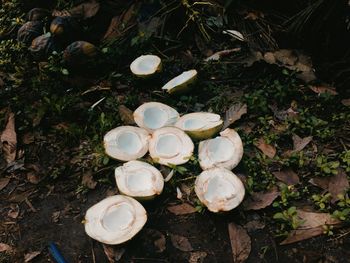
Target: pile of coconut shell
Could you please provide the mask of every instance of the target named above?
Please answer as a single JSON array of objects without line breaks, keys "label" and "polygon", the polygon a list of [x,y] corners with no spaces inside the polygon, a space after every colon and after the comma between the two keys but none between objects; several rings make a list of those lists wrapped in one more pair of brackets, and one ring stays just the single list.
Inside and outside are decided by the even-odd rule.
[{"label": "pile of coconut shell", "polygon": [[63,51],[63,57],[65,62],[70,66],[80,66],[89,64],[98,54],[98,48],[90,42],[79,40],[82,35],[82,27],[76,17],[70,16],[58,16],[52,17],[51,13],[48,10],[40,8],[34,8],[28,12],[27,17],[26,15],[27,22],[22,25],[17,32],[17,40],[24,45],[27,46],[33,57],[35,59],[40,61],[45,60],[53,53]]},{"label": "pile of coconut shell", "polygon": [[[161,194],[164,186],[164,180],[160,171],[152,165],[146,162],[137,160],[149,153],[154,163],[171,167],[188,162],[193,155],[195,147],[193,141],[199,142],[198,149],[199,166],[204,170],[195,180],[195,192],[200,201],[212,212],[230,211],[239,205],[244,198],[245,190],[241,181],[231,170],[238,165],[243,155],[243,147],[241,139],[236,130],[228,128],[220,132],[223,126],[223,121],[219,115],[207,112],[198,112],[186,114],[182,116],[172,107],[158,102],[149,102],[141,105],[132,113],[137,126],[120,126],[108,132],[104,137],[104,145],[106,154],[115,159],[127,162],[115,169],[116,184],[121,195],[110,196],[88,209],[85,218],[85,229],[87,234],[94,239],[107,244],[119,244],[129,240],[139,232],[147,221],[147,215],[146,211],[139,201],[150,200]],[[161,67],[161,61],[159,57],[152,55],[138,57],[129,67],[134,75],[141,77],[148,77],[160,71]],[[187,89],[197,76],[197,71],[190,70],[174,78],[164,85],[163,89],[171,93],[183,91]],[[219,132],[219,136],[212,138]]]}]

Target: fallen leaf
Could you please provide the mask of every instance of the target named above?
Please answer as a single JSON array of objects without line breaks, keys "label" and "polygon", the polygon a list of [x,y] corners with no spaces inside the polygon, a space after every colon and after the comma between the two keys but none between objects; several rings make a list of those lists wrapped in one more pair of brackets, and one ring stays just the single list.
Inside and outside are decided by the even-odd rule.
[{"label": "fallen leaf", "polygon": [[316,93],[319,94],[329,93],[331,95],[336,95],[338,94],[335,89],[334,87],[322,86],[310,86],[310,89]]},{"label": "fallen leaf", "polygon": [[166,248],[166,239],[164,235],[159,231],[154,229],[144,229],[143,231],[143,235],[141,236],[142,242],[145,246],[149,247],[154,246],[156,252],[158,253],[162,253]]},{"label": "fallen leaf", "polygon": [[305,148],[312,140],[314,138],[311,136],[307,136],[309,137],[302,138],[295,134],[294,134],[292,138],[293,142],[293,152],[299,152]]},{"label": "fallen leaf", "polygon": [[12,251],[12,247],[4,243],[0,243],[0,252],[8,252]]},{"label": "fallen leaf", "polygon": [[322,226],[318,227],[309,229],[293,230],[289,233],[288,237],[281,242],[280,245],[285,245],[297,242],[311,238],[323,234],[324,230]]},{"label": "fallen leaf", "polygon": [[51,220],[53,223],[57,223],[59,221],[61,214],[61,212],[59,211],[55,211],[57,212],[53,212],[51,216]]},{"label": "fallen leaf", "polygon": [[191,252],[189,260],[189,263],[202,263],[207,255],[207,253],[205,252],[199,251],[195,251],[197,252]]},{"label": "fallen leaf", "polygon": [[182,215],[191,214],[196,212],[196,209],[194,207],[187,203],[183,203],[183,204],[172,206],[167,207],[167,210],[176,215]]},{"label": "fallen leaf", "polygon": [[120,105],[118,108],[120,119],[121,117],[122,122],[126,125],[131,125],[135,124],[134,118],[133,116],[133,112],[128,108],[124,105]]},{"label": "fallen leaf", "polygon": [[205,62],[213,61],[217,61],[221,59],[222,57],[227,56],[235,52],[237,52],[241,50],[241,48],[236,48],[232,49],[219,51],[208,57],[203,61],[207,61]]},{"label": "fallen leaf", "polygon": [[341,103],[345,106],[349,107],[350,105],[350,97],[349,99],[345,99],[341,100]]},{"label": "fallen leaf", "polygon": [[93,176],[92,171],[88,171],[86,172],[85,172],[82,178],[82,185],[85,186],[90,189],[95,189],[95,188],[97,184],[96,180],[95,182]]},{"label": "fallen leaf", "polygon": [[34,172],[29,172],[27,175],[27,179],[30,183],[34,184],[38,184],[40,180],[39,176]]},{"label": "fallen leaf", "polygon": [[83,18],[86,19],[95,16],[100,8],[100,3],[95,0],[87,0],[89,1],[84,1],[83,3],[68,10],[55,10],[52,12],[52,16],[57,17],[57,16],[62,17],[67,17],[71,16],[79,18]]},{"label": "fallen leaf", "polygon": [[222,130],[223,128],[223,130],[227,128],[236,121],[240,119],[243,115],[247,113],[247,105],[245,104],[237,103],[232,106],[226,111],[224,123]]},{"label": "fallen leaf", "polygon": [[5,84],[2,78],[0,76],[0,87],[3,87]]},{"label": "fallen leaf", "polygon": [[24,262],[27,263],[25,262],[29,262],[36,257],[41,254],[41,251],[35,251],[33,252],[32,252],[25,254],[24,258]]},{"label": "fallen leaf", "polygon": [[300,221],[302,222],[298,228],[298,229],[291,231],[286,239],[281,242],[281,245],[290,244],[323,234],[324,230],[323,226],[326,225],[334,225],[332,226],[338,225],[342,222],[332,217],[332,215],[328,213],[321,213],[306,211],[299,209],[296,211]]},{"label": "fallen leaf", "polygon": [[27,144],[26,145],[30,144],[34,142],[34,134],[32,133],[25,133],[23,136],[22,140],[23,144]]},{"label": "fallen leaf", "polygon": [[117,261],[121,260],[121,259],[125,252],[126,251],[124,247],[119,247],[103,244],[103,246],[104,252],[109,262],[112,263],[119,262]]},{"label": "fallen leaf", "polygon": [[293,170],[289,169],[287,170],[285,170],[273,172],[273,175],[279,180],[288,185],[294,185],[299,183],[300,181],[298,176]]},{"label": "fallen leaf", "polygon": [[133,4],[120,15],[113,17],[107,30],[105,34],[102,39],[104,40],[108,40],[117,38],[123,35],[128,29],[132,27],[135,21],[135,14],[137,14],[137,10],[139,9],[140,3],[136,3],[134,4]]},{"label": "fallen leaf", "polygon": [[328,191],[331,195],[332,197],[331,202],[334,203],[338,200],[339,200],[338,196],[339,194],[343,194],[349,189],[350,185],[349,186],[349,181],[346,174],[343,170],[339,169],[337,174],[329,177],[316,177],[309,180],[310,183],[323,189],[324,190]]},{"label": "fallen leaf", "polygon": [[255,144],[256,147],[260,150],[267,156],[270,158],[274,158],[274,157],[276,154],[276,148],[274,146],[267,144],[263,138],[260,138]]},{"label": "fallen leaf", "polygon": [[228,225],[228,229],[230,240],[233,258],[233,262],[237,263],[241,263],[246,261],[248,258],[251,251],[251,240],[245,229],[242,227],[233,223],[229,223]]},{"label": "fallen leaf", "polygon": [[12,205],[10,210],[9,210],[7,215],[9,215],[7,216],[13,219],[16,219],[19,215],[19,206],[17,205]]},{"label": "fallen leaf", "polygon": [[225,30],[224,29],[223,34],[231,35],[230,36],[240,41],[244,42],[245,40],[245,39],[242,33],[238,31],[234,30]]},{"label": "fallen leaf", "polygon": [[10,182],[10,178],[6,178],[7,177],[3,178],[0,178],[0,191],[4,189],[9,183]]},{"label": "fallen leaf", "polygon": [[178,235],[171,234],[170,237],[171,237],[171,241],[174,247],[182,251],[187,252],[192,251],[193,249],[189,241],[186,237]]},{"label": "fallen leaf", "polygon": [[272,204],[272,203],[280,194],[277,188],[278,187],[274,187],[269,190],[270,191],[264,192],[255,192],[250,195],[244,202],[243,205],[245,210],[257,210],[265,208],[270,205]]},{"label": "fallen leaf", "polygon": [[261,229],[265,228],[265,223],[260,220],[254,220],[247,222],[244,226],[244,227],[248,232],[249,233],[253,232],[257,230],[261,230]]},{"label": "fallen leaf", "polygon": [[17,135],[15,129],[15,115],[12,113],[10,113],[8,119],[7,124],[4,131],[2,133],[0,138],[2,145],[3,153],[5,157],[5,160],[9,163],[13,162],[16,158],[16,157]]}]

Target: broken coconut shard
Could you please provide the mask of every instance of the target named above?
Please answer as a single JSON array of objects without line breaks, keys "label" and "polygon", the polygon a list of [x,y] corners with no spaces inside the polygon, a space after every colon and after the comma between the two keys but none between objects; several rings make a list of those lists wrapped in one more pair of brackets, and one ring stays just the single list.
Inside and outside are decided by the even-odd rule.
[{"label": "broken coconut shard", "polygon": [[221,132],[219,136],[215,138],[206,140],[199,143],[198,152],[199,162],[202,169],[205,170],[216,167],[221,167],[226,169],[231,170],[236,167],[242,158],[243,154],[243,146],[242,141],[238,133],[233,129],[228,128]]},{"label": "broken coconut shard", "polygon": [[149,149],[150,155],[155,162],[165,165],[178,165],[186,163],[191,157],[193,155],[194,145],[190,137],[183,131],[175,127],[165,127],[154,131],[149,142]]},{"label": "broken coconut shard", "polygon": [[115,177],[117,185],[119,191],[125,195],[133,197],[139,200],[149,200],[162,193],[164,185],[164,180],[162,175],[160,171],[153,166],[145,162],[139,161],[129,161],[122,166],[115,168]]},{"label": "broken coconut shard", "polygon": [[131,72],[135,75],[139,77],[147,77],[156,73],[160,71],[162,67],[161,60],[158,56],[152,55],[142,55],[134,60],[131,64],[130,67]]},{"label": "broken coconut shard", "polygon": [[162,87],[162,90],[164,90],[170,94],[178,94],[183,93],[189,90],[191,85],[196,81],[197,77],[197,71],[193,69],[193,70],[186,71],[181,74],[178,76],[172,79],[168,82]]},{"label": "broken coconut shard", "polygon": [[243,184],[239,178],[235,174],[228,170],[224,168],[214,168],[207,170],[203,171],[196,179],[195,184],[195,192],[201,202],[212,212],[228,211],[233,209],[239,205],[242,201],[244,197],[245,193],[245,189]]},{"label": "broken coconut shard", "polygon": [[184,115],[176,122],[175,126],[181,129],[187,133],[191,138],[197,140],[201,140],[210,138],[220,131],[223,125],[223,121],[220,116],[220,115],[212,113],[204,112],[199,112],[195,113],[191,113]]},{"label": "broken coconut shard", "polygon": [[176,110],[169,106],[158,102],[149,102],[143,104],[136,109],[133,114],[134,119],[137,125],[151,132],[155,130],[166,126],[170,126],[174,125],[179,118],[179,114]]},{"label": "broken coconut shard", "polygon": [[90,237],[102,243],[114,245],[122,243],[127,241],[134,237],[143,227],[147,220],[147,213],[143,206],[133,198],[121,195],[114,195],[106,198],[88,209],[85,216],[85,231]]},{"label": "broken coconut shard", "polygon": [[118,160],[125,161],[135,160],[142,157],[147,153],[148,149],[148,144],[150,136],[148,132],[144,129],[138,127],[128,126],[121,126],[108,132],[104,137],[104,145],[106,154],[113,158]]}]

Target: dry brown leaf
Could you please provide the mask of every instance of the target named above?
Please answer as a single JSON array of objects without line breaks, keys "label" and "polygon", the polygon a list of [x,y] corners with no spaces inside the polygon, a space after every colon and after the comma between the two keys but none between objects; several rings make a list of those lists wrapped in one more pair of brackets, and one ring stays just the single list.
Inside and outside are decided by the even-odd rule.
[{"label": "dry brown leaf", "polygon": [[95,0],[87,0],[89,1],[84,1],[83,3],[68,10],[54,10],[53,9],[52,16],[57,17],[57,16],[62,17],[69,17],[71,16],[79,18],[83,18],[85,19],[90,18],[96,15],[100,8],[100,3]]},{"label": "dry brown leaf", "polygon": [[308,229],[293,230],[289,233],[288,237],[281,242],[280,245],[285,245],[297,242],[311,238],[323,234],[324,230],[322,226],[320,226],[320,227]]},{"label": "dry brown leaf", "polygon": [[292,138],[293,140],[293,152],[298,152],[302,150],[311,142],[313,138],[312,136],[307,136],[309,137],[302,138],[295,134],[294,134]]},{"label": "dry brown leaf", "polygon": [[316,93],[319,94],[329,93],[331,95],[336,95],[338,94],[335,88],[334,87],[320,86],[310,86],[310,89]]},{"label": "dry brown leaf", "polygon": [[5,160],[9,163],[13,162],[16,158],[16,157],[17,135],[15,129],[15,115],[11,112],[9,115],[7,124],[4,131],[2,133],[0,138],[2,145],[3,153],[5,157]]},{"label": "dry brown leaf", "polygon": [[176,215],[182,215],[191,214],[196,212],[196,209],[194,207],[187,203],[183,203],[183,204],[172,206],[167,207],[167,210]]},{"label": "dry brown leaf", "polygon": [[332,197],[331,202],[334,203],[338,200],[339,200],[338,195],[340,194],[344,194],[349,188],[349,181],[346,174],[343,170],[339,169],[337,174],[330,177],[316,177],[309,180],[310,183],[323,189],[324,190],[328,191],[331,195]]},{"label": "dry brown leaf", "polygon": [[41,251],[35,251],[33,252],[32,252],[25,254],[24,258],[24,262],[27,263],[25,262],[29,262],[36,257],[41,254]]},{"label": "dry brown leaf", "polygon": [[253,232],[257,230],[260,230],[265,228],[265,223],[260,220],[255,219],[255,220],[250,221],[245,224],[244,227],[248,232],[249,233]]},{"label": "dry brown leaf", "polygon": [[161,253],[166,249],[166,239],[164,235],[160,235],[162,236],[158,236],[160,237],[154,241],[154,244],[156,248],[156,252]]},{"label": "dry brown leaf", "polygon": [[13,250],[13,248],[7,244],[3,243],[0,243],[0,252],[9,252]]},{"label": "dry brown leaf", "polygon": [[189,263],[202,263],[207,255],[207,253],[205,252],[199,251],[195,251],[197,252],[191,252],[189,260]]},{"label": "dry brown leaf", "polygon": [[0,178],[0,191],[4,189],[9,183],[10,182],[10,178],[6,178],[7,177],[3,178]]},{"label": "dry brown leaf", "polygon": [[222,57],[227,56],[235,52],[237,52],[241,50],[241,48],[233,48],[235,49],[222,50],[217,52],[210,56],[205,59],[206,62],[211,61],[217,61],[221,59]]},{"label": "dry brown leaf", "polygon": [[174,247],[182,251],[187,252],[192,251],[193,249],[189,241],[186,237],[178,235],[171,234],[170,237],[171,237],[171,241]]},{"label": "dry brown leaf", "polygon": [[332,215],[327,213],[319,213],[301,210],[302,209],[298,209],[297,214],[299,218],[302,223],[296,230],[291,231],[286,239],[281,242],[281,245],[290,244],[323,234],[324,230],[323,225],[338,225],[342,222],[332,217]]},{"label": "dry brown leaf", "polygon": [[7,216],[13,219],[16,219],[19,215],[19,206],[17,205],[12,205],[10,210],[8,212]]},{"label": "dry brown leaf", "polygon": [[260,138],[255,144],[256,147],[261,150],[264,154],[270,158],[274,158],[274,157],[276,154],[276,148],[274,146],[267,144],[263,138]]},{"label": "dry brown leaf", "polygon": [[107,30],[105,34],[102,39],[104,40],[108,40],[117,38],[123,35],[127,30],[129,28],[134,24],[135,20],[135,14],[137,14],[137,11],[139,7],[139,3],[134,3],[136,4],[131,5],[124,13],[118,16],[113,17]]},{"label": "dry brown leaf", "polygon": [[226,111],[224,123],[222,130],[223,128],[223,130],[227,128],[236,121],[240,119],[242,116],[243,115],[247,113],[247,105],[245,104],[237,103],[232,106]]},{"label": "dry brown leaf", "polygon": [[341,100],[341,103],[345,106],[349,107],[350,105],[350,97],[349,99],[345,99]]},{"label": "dry brown leaf", "polygon": [[257,210],[265,208],[270,205],[272,204],[272,203],[280,194],[277,188],[278,187],[274,187],[269,190],[270,191],[264,192],[255,192],[251,194],[251,196],[246,199],[243,203],[244,209],[247,210]]},{"label": "dry brown leaf", "polygon": [[27,144],[26,145],[30,144],[34,142],[34,134],[32,133],[26,133],[25,135],[24,133],[22,140],[23,144]]},{"label": "dry brown leaf", "polygon": [[83,175],[82,180],[82,185],[85,186],[90,189],[95,189],[95,188],[97,184],[96,180],[95,182],[93,176],[92,171],[88,171]]},{"label": "dry brown leaf", "polygon": [[30,183],[34,184],[38,184],[40,180],[39,176],[34,172],[29,172],[27,175],[27,179]]},{"label": "dry brown leaf", "polygon": [[287,170],[285,170],[273,172],[273,175],[279,180],[288,185],[294,185],[299,183],[300,181],[298,176],[293,170],[289,169]]},{"label": "dry brown leaf", "polygon": [[228,229],[230,240],[232,251],[233,258],[233,262],[237,263],[241,263],[246,261],[248,258],[251,251],[251,240],[245,229],[242,227],[233,223],[229,223],[228,225]]},{"label": "dry brown leaf", "polygon": [[126,125],[131,125],[135,124],[134,118],[133,116],[133,112],[128,108],[124,105],[120,105],[118,108],[120,119],[121,117],[122,122]]},{"label": "dry brown leaf", "polygon": [[125,252],[125,248],[123,247],[117,247],[109,245],[103,244],[103,246],[104,252],[109,262],[112,263],[119,262],[117,261],[121,260],[121,259]]}]

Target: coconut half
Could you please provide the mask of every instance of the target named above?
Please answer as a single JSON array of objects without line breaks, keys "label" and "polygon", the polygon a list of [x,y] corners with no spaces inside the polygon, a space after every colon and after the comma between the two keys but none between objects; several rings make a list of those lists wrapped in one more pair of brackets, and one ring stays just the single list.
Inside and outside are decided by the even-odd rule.
[{"label": "coconut half", "polygon": [[115,168],[115,177],[118,188],[120,192],[124,194],[135,198],[146,199],[151,199],[155,196],[160,194],[163,190],[164,184],[164,180],[162,175],[160,171],[153,166],[145,162],[139,161],[129,161],[122,166]]},{"label": "coconut half", "polygon": [[143,206],[133,198],[121,195],[114,195],[106,198],[88,209],[85,216],[85,231],[90,237],[102,243],[114,245],[128,241],[139,232],[147,221],[147,213]]},{"label": "coconut half", "polygon": [[161,88],[170,94],[173,94],[185,92],[189,89],[190,85],[196,80],[197,76],[197,71],[193,69],[193,70],[186,71],[181,74],[178,76],[172,79]]},{"label": "coconut half", "polygon": [[212,113],[204,112],[198,112],[196,113],[191,113],[184,115],[176,122],[175,126],[183,130],[193,139],[201,140],[203,139],[207,139],[219,132],[223,125],[223,121],[220,116],[220,115]]},{"label": "coconut half", "polygon": [[162,103],[156,102],[149,102],[141,105],[134,111],[133,116],[135,121],[138,126],[146,129],[151,132],[155,130],[166,126],[170,126],[174,125],[179,118],[179,114],[176,110],[169,106]]},{"label": "coconut half", "polygon": [[148,132],[144,129],[138,127],[128,126],[121,126],[108,132],[104,137],[104,145],[106,154],[115,159],[126,161],[135,160],[142,157],[147,153],[148,149],[148,143],[150,136]]},{"label": "coconut half", "polygon": [[146,77],[154,74],[161,70],[161,60],[158,56],[154,55],[142,55],[134,60],[131,64],[130,66],[130,70],[131,70],[133,74],[139,77]]},{"label": "coconut half", "polygon": [[175,127],[165,127],[155,131],[152,136],[149,142],[149,149],[150,155],[154,161],[167,166],[172,165],[178,165],[186,163],[190,158],[193,155],[194,145],[190,137],[183,131]]},{"label": "coconut half", "polygon": [[195,192],[199,199],[209,210],[213,212],[228,211],[233,209],[239,205],[242,201],[244,197],[245,193],[245,189],[243,184],[239,178],[235,174],[228,170],[224,168],[215,168],[203,171],[196,179],[195,184]]},{"label": "coconut half", "polygon": [[221,132],[219,136],[215,138],[202,141],[199,143],[198,152],[199,162],[202,169],[204,170],[216,167],[221,167],[226,169],[231,170],[236,167],[242,158],[243,154],[243,146],[241,138],[235,130],[228,128]]}]

